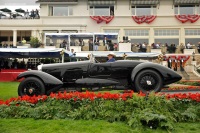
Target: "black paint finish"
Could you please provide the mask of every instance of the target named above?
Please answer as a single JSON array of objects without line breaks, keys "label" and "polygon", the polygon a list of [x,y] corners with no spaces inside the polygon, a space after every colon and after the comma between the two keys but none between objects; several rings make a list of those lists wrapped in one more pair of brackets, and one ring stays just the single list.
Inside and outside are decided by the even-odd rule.
[{"label": "black paint finish", "polygon": [[163,81],[163,85],[169,84],[180,80],[182,77],[172,70],[164,66],[158,64],[135,61],[127,60],[120,60],[122,61],[118,61],[109,63],[92,63],[88,61],[74,62],[58,64],[53,64],[43,65],[42,67],[42,71],[31,71],[23,73],[18,76],[18,80],[19,79],[23,77],[29,77],[34,76],[39,78],[44,82],[45,86],[48,86],[49,84],[54,85],[59,85],[63,84],[63,87],[71,87],[69,86],[76,87],[76,86],[83,87],[93,87],[116,86],[124,86],[125,89],[132,87],[133,89],[134,85],[134,80],[138,73],[144,70],[152,70],[156,72],[162,77]]}]

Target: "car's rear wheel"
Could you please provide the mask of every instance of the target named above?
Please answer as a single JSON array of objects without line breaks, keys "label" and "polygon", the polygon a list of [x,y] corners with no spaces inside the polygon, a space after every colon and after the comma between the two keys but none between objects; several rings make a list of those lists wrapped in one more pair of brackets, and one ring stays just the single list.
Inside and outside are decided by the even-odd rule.
[{"label": "car's rear wheel", "polygon": [[157,71],[149,70],[144,70],[140,72],[139,72],[135,78],[134,84],[135,82],[135,87],[136,91],[140,92],[141,91],[145,93],[148,92],[152,91],[157,92],[159,92],[161,89],[163,85],[163,80],[159,73],[155,72]]},{"label": "car's rear wheel", "polygon": [[27,77],[29,78],[25,78],[20,84],[18,88],[18,94],[19,96],[28,95],[30,96],[37,95],[35,96],[40,95],[44,95],[45,93],[45,87],[42,81],[39,79],[35,77]]}]

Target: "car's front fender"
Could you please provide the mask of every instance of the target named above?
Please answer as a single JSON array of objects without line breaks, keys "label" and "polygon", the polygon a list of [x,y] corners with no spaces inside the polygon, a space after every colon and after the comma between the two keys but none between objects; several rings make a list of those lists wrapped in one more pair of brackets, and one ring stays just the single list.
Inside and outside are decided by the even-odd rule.
[{"label": "car's front fender", "polygon": [[62,81],[47,73],[40,71],[34,70],[30,70],[32,71],[27,71],[22,73],[17,76],[17,80],[21,79],[22,78],[33,77],[37,77],[42,80],[45,84],[54,85],[62,85],[63,83]]}]

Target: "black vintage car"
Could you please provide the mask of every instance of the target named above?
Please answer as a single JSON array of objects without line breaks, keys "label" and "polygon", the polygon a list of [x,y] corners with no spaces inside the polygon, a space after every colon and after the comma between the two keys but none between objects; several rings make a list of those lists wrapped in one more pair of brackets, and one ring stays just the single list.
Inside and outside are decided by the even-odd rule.
[{"label": "black vintage car", "polygon": [[18,96],[29,95],[41,95],[45,94],[48,95],[52,92],[55,92],[61,89],[65,89],[74,88],[74,90],[80,91],[84,88],[100,88],[109,86],[113,86],[115,88],[127,89],[131,89],[135,91],[140,91],[144,92],[151,91],[159,92],[164,85],[170,84],[175,82],[181,80],[182,77],[172,70],[164,66],[158,64],[147,62],[136,61],[126,60],[120,60],[115,62],[107,63],[99,63],[91,61],[86,61],[63,63],[40,65],[38,67],[38,71],[29,71],[19,74],[17,79],[25,78],[20,84],[18,88]]}]

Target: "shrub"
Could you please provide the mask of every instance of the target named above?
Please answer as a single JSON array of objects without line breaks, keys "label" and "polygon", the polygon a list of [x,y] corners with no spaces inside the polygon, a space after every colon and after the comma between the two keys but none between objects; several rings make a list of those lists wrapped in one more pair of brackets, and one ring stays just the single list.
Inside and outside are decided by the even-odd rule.
[{"label": "shrub", "polygon": [[156,129],[156,128],[169,129],[173,129],[173,123],[180,121],[182,122],[187,121],[200,122],[200,109],[199,105],[200,99],[200,94],[174,94],[170,95],[170,94],[165,95],[155,94],[146,95],[141,93],[135,95],[133,92],[121,94],[101,93],[96,93],[91,92],[81,93],[78,92],[70,93],[63,92],[65,93],[52,94],[49,96],[32,96],[34,97],[25,96],[16,98],[12,98],[6,101],[0,101],[0,118],[23,118],[46,119],[80,119],[91,120],[96,119],[105,120],[111,122],[119,121],[125,123],[134,128],[138,128],[145,127]]},{"label": "shrub", "polygon": [[31,47],[35,48],[40,47],[41,43],[37,37],[32,37],[34,36],[30,37],[30,43]]}]

